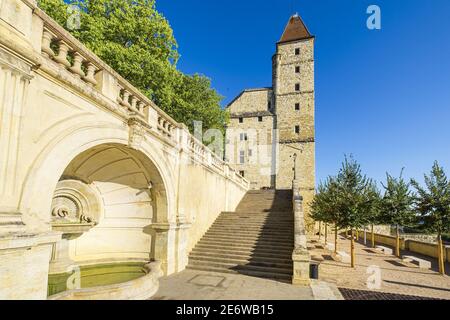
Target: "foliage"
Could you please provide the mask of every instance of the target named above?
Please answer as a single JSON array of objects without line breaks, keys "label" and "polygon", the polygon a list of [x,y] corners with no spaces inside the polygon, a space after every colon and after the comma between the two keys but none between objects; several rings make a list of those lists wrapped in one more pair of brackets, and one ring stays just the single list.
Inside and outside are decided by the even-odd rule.
[{"label": "foliage", "polygon": [[[204,76],[198,75],[191,76],[185,75],[175,68],[179,57],[176,41],[170,24],[156,8],[155,0],[65,0],[39,0],[39,6],[48,14],[69,31],[121,75],[140,90],[177,121],[185,123],[192,129],[194,120],[203,121],[203,129],[223,128],[226,117],[225,112],[220,106],[221,97],[211,86],[210,80]],[[67,26],[70,13],[67,9],[69,5],[76,5],[81,9],[79,29],[70,30]]]},{"label": "foliage", "polygon": [[436,161],[433,166],[430,175],[424,175],[426,188],[421,187],[418,182],[413,179],[411,183],[417,192],[414,201],[416,209],[421,215],[424,226],[427,230],[441,234],[450,231],[450,184],[443,168],[439,166],[438,162]]},{"label": "foliage", "polygon": [[328,177],[325,183],[320,183],[318,187],[317,192],[311,204],[311,218],[317,221],[321,221],[327,223],[336,223],[339,219],[339,213],[337,210],[338,190],[336,180],[332,177]]},{"label": "foliage", "polygon": [[337,183],[339,187],[339,194],[338,209],[340,212],[340,219],[339,224],[341,228],[359,229],[369,224],[376,210],[374,207],[377,203],[376,190],[377,189],[375,183],[365,175],[362,172],[360,165],[351,157],[349,158],[345,157],[344,162],[337,176]]},{"label": "foliage", "polygon": [[399,226],[407,226],[415,222],[416,215],[413,209],[413,199],[409,184],[402,178],[403,170],[402,171],[399,178],[395,178],[387,173],[386,185],[383,185],[385,192],[381,202],[381,221],[384,223]]},{"label": "foliage", "polygon": [[329,177],[324,184],[320,184],[311,205],[311,214],[314,220],[337,224],[340,229],[349,228],[356,229],[378,221],[380,197],[379,192],[374,182],[363,175],[359,164],[352,158],[349,159],[346,157],[341,169],[336,177]]}]

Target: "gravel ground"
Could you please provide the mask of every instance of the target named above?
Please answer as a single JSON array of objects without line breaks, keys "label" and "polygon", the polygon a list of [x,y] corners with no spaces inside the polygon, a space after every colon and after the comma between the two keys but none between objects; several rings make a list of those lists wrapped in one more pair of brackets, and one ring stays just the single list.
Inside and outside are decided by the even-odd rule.
[{"label": "gravel ground", "polygon": [[[386,255],[380,253],[363,244],[362,239],[355,245],[356,251],[356,268],[354,269],[347,263],[338,262],[333,259],[332,251],[322,248],[323,244],[323,236],[321,242],[317,237],[311,239],[309,246],[313,257],[321,257],[324,259],[320,266],[320,280],[335,283],[337,287],[345,289],[352,289],[377,292],[382,293],[393,293],[401,295],[436,298],[450,300],[450,276],[449,278],[450,266],[448,262],[446,265],[447,276],[443,276],[437,273],[437,260],[406,251],[401,254],[414,255],[432,262],[432,269],[428,270],[420,269],[416,265],[408,263],[404,263],[398,258],[394,256]],[[374,268],[370,269],[369,266],[375,266],[379,268],[381,279],[380,288],[375,288],[367,286],[368,278],[374,275]],[[339,237],[338,246],[338,250],[350,253],[350,240],[343,237]],[[374,295],[382,299],[395,299],[395,296],[383,295]],[[358,292],[349,291],[347,297],[356,296]],[[334,235],[330,235],[328,242],[334,242]]]}]

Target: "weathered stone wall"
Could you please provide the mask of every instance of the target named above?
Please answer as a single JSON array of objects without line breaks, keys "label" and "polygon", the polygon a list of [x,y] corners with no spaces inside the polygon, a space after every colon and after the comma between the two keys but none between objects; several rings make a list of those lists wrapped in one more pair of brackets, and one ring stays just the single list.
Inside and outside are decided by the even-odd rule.
[{"label": "weathered stone wall", "polygon": [[[231,116],[227,131],[226,158],[228,162],[239,171],[243,171],[246,179],[250,180],[252,189],[260,189],[266,187],[272,187],[274,184],[273,178],[274,174],[273,160],[273,154],[275,153],[273,136],[274,120],[274,116],[268,109],[268,103],[272,95],[272,91],[268,89],[262,90],[244,91],[241,96],[228,106],[228,110]],[[245,164],[240,164],[240,151],[245,151]],[[241,133],[245,133],[249,139],[241,141],[240,137]],[[242,123],[238,122],[240,117],[242,118]],[[262,121],[259,121],[259,117],[262,117]]]},{"label": "weathered stone wall", "polygon": [[256,112],[263,112],[268,111],[269,102],[272,102],[273,98],[272,90],[269,88],[260,88],[258,89],[249,89],[244,91],[233,101],[227,106],[227,110],[229,110],[230,114],[242,114]]}]

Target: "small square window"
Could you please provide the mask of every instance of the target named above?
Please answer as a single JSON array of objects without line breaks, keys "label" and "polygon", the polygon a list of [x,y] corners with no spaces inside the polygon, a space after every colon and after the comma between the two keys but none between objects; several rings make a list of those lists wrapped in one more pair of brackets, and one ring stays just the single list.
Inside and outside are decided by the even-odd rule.
[{"label": "small square window", "polygon": [[263,117],[261,116],[258,117],[258,122],[263,122]]},{"label": "small square window", "polygon": [[300,48],[296,48],[295,51],[295,55],[300,55]]},{"label": "small square window", "polygon": [[295,127],[295,133],[298,134],[300,133],[300,126],[298,125],[296,126]]},{"label": "small square window", "polygon": [[295,69],[295,73],[300,73],[300,66],[296,66]]},{"label": "small square window", "polygon": [[245,172],[243,171],[239,171],[239,174],[243,177],[245,177]]},{"label": "small square window", "polygon": [[295,85],[295,91],[300,91],[300,84],[298,83],[296,84]]},{"label": "small square window", "polygon": [[300,110],[300,103],[296,103],[295,106],[295,110],[298,111]]},{"label": "small square window", "polygon": [[239,119],[239,123],[243,123],[244,119],[242,117],[240,118]]}]

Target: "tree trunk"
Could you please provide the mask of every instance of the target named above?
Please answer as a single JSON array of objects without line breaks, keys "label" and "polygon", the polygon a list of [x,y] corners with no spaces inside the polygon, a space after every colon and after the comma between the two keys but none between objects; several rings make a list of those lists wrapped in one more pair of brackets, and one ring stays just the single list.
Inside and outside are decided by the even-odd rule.
[{"label": "tree trunk", "polygon": [[328,237],[328,225],[329,224],[325,223],[325,245],[327,243]]},{"label": "tree trunk", "polygon": [[335,251],[334,249],[335,254],[337,254],[338,248],[338,227],[339,226],[335,225]]},{"label": "tree trunk", "polygon": [[372,223],[371,228],[371,240],[372,248],[375,248],[375,239],[374,230],[374,226]]},{"label": "tree trunk", "polygon": [[438,258],[439,268],[439,272],[441,275],[445,275],[445,269],[444,254],[443,250],[444,248],[441,233],[439,233],[438,236]]},{"label": "tree trunk", "polygon": [[359,231],[360,230],[356,229],[356,241],[359,241]]},{"label": "tree trunk", "polygon": [[355,268],[355,240],[354,231],[352,228],[351,233],[351,267],[354,268]]},{"label": "tree trunk", "polygon": [[319,242],[321,239],[321,230],[322,228],[321,221],[319,221]]},{"label": "tree trunk", "polygon": [[396,256],[399,257],[400,257],[400,232],[399,228],[400,228],[398,224],[396,227]]}]

